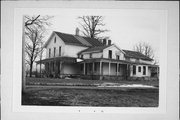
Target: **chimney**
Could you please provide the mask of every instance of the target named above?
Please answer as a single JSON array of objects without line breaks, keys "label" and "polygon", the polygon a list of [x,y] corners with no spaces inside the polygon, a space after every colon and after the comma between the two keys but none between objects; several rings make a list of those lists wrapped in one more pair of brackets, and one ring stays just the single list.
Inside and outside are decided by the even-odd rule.
[{"label": "chimney", "polygon": [[111,40],[108,40],[108,45],[111,45]]},{"label": "chimney", "polygon": [[103,45],[106,46],[106,39],[103,39]]},{"label": "chimney", "polygon": [[75,31],[75,35],[79,36],[79,28],[77,27]]}]

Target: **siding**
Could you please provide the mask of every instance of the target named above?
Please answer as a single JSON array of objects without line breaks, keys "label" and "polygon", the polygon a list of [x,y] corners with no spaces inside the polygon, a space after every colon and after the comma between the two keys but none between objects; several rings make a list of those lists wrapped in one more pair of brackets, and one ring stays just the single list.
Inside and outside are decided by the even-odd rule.
[{"label": "siding", "polygon": [[65,45],[65,49],[64,56],[73,57],[78,57],[77,54],[79,52],[83,50],[87,49],[87,47],[78,46],[70,45]]},{"label": "siding", "polygon": [[120,56],[120,60],[125,60],[124,55],[119,49],[114,46],[110,46],[112,47],[109,47],[103,50],[103,58],[108,58],[109,56],[108,57],[109,51],[110,50],[112,50],[112,59],[116,59],[116,55],[119,55]]},{"label": "siding", "polygon": [[[61,46],[61,55],[62,57],[65,53],[65,43],[60,39],[62,38],[60,38],[56,35],[54,36],[53,36],[46,48],[46,58],[49,58],[49,47],[51,50],[51,58],[54,57],[54,46],[56,48],[55,57],[58,57],[59,55],[59,46]],[[56,36],[56,43],[54,43],[54,40]]]}]

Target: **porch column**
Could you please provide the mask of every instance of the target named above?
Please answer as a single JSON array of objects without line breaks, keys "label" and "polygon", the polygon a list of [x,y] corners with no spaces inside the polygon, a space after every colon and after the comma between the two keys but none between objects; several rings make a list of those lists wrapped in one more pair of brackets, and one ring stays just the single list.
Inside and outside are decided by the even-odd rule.
[{"label": "porch column", "polygon": [[100,74],[99,72],[100,76],[102,72],[102,62],[100,60]]},{"label": "porch column", "polygon": [[62,61],[60,61],[59,68],[59,74],[61,75],[62,63]]},{"label": "porch column", "polygon": [[37,76],[37,71],[38,73],[37,68],[37,62],[36,65],[36,78]]},{"label": "porch column", "polygon": [[117,64],[117,68],[116,75],[118,76],[119,64],[118,62]]},{"label": "porch column", "polygon": [[111,63],[109,61],[109,75],[111,75]]},{"label": "porch column", "polygon": [[86,72],[86,63],[84,63],[84,76]]},{"label": "porch column", "polygon": [[94,65],[95,63],[93,61],[92,68],[92,73],[94,73]]}]

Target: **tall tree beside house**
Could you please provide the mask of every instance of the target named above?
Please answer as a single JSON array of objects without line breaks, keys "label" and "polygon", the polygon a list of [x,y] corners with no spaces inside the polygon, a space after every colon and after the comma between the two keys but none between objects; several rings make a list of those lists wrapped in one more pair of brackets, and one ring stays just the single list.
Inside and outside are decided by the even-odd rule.
[{"label": "tall tree beside house", "polygon": [[154,64],[157,64],[159,62],[156,60],[155,59],[154,51],[152,47],[149,43],[143,42],[139,42],[133,46],[133,50],[141,53],[150,58],[154,60]]},{"label": "tall tree beside house", "polygon": [[26,64],[28,64],[30,69],[29,70],[30,77],[32,76],[33,64],[35,60],[36,60],[39,56],[41,60],[42,55],[43,47],[42,47],[44,43],[43,38],[44,38],[46,33],[47,33],[48,27],[51,25],[50,20],[53,17],[51,16],[44,16],[39,15],[35,16],[24,16],[24,24],[25,28],[24,32],[25,36],[25,60]]},{"label": "tall tree beside house", "polygon": [[101,38],[103,37],[100,37],[100,34],[108,31],[108,30],[103,28],[105,25],[104,21],[104,17],[102,16],[81,16],[77,18],[80,20],[81,29],[80,29],[83,35],[87,37],[94,38],[98,38],[96,39]]}]

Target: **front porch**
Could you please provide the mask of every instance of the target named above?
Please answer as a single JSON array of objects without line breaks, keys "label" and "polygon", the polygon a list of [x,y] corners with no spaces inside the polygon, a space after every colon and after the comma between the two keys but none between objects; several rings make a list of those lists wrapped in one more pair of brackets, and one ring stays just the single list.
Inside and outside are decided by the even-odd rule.
[{"label": "front porch", "polygon": [[125,61],[117,60],[107,59],[101,58],[98,58],[94,59],[86,59],[83,61],[79,63],[81,67],[80,71],[83,79],[102,80],[109,80],[107,79],[116,80],[123,80],[127,79],[129,73],[128,70],[128,65]]}]

